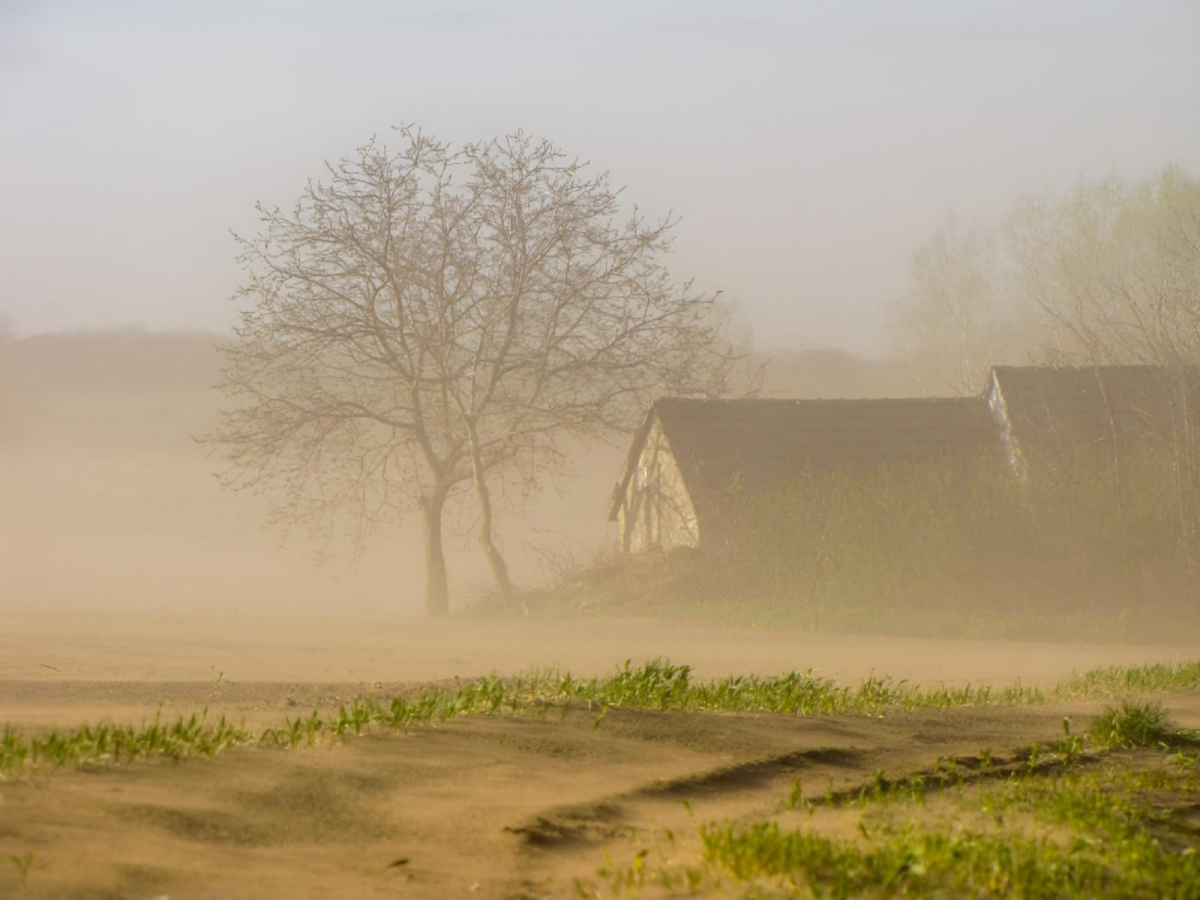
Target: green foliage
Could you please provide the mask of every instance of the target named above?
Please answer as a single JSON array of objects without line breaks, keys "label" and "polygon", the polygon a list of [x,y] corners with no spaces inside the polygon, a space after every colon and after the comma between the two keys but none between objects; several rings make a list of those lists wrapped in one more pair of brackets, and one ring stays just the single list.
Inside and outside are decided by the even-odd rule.
[{"label": "green foliage", "polygon": [[1126,700],[1116,707],[1109,707],[1091,720],[1091,737],[1097,744],[1110,748],[1142,748],[1163,745],[1174,733],[1169,715],[1158,702],[1137,702]]},{"label": "green foliage", "polygon": [[1074,674],[1058,688],[1066,696],[1101,698],[1139,693],[1189,689],[1186,685],[1193,684],[1200,685],[1200,660],[1180,663],[1162,664],[1158,663],[1135,666],[1111,666]]},{"label": "green foliage", "polygon": [[1200,859],[1194,854],[1167,853],[1143,832],[1113,843],[1063,845],[1046,837],[1038,838],[1015,833],[989,834],[973,830],[942,831],[911,825],[894,834],[859,842],[830,838],[806,829],[784,830],[774,821],[743,825],[729,822],[711,824],[701,830],[705,862],[740,883],[781,882],[790,889],[809,888],[812,896],[946,896],[1052,898],[1073,897],[1189,897],[1200,891]]},{"label": "green foliage", "polygon": [[[792,830],[773,818],[714,821],[700,828],[700,858],[694,863],[674,852],[658,869],[647,866],[644,854],[637,866],[608,865],[596,873],[622,897],[641,887],[658,884],[696,894],[751,898],[782,897],[1075,897],[1186,898],[1200,895],[1200,861],[1186,817],[1200,791],[1195,757],[1179,753],[1148,769],[1124,756],[1082,767],[1077,756],[1059,758],[1034,771],[1011,764],[1004,773],[980,768],[966,779],[941,765],[929,777],[929,814],[923,774],[890,780],[878,772],[858,788],[826,795],[823,806],[859,810],[858,838],[844,839],[822,832],[819,815],[805,827]],[[794,787],[785,809],[802,808]],[[1185,820],[1175,821],[1172,810],[1182,811]],[[586,896],[604,896],[595,889]]]},{"label": "green foliage", "polygon": [[7,724],[0,736],[0,776],[39,766],[126,764],[145,757],[167,757],[178,761],[188,756],[212,757],[231,747],[249,743],[255,739],[252,733],[227,721],[224,716],[214,724],[209,724],[206,711],[179,719],[172,724],[164,724],[158,715],[150,724],[139,726],[103,724],[92,726],[86,725],[68,732],[55,730],[27,738]]},{"label": "green foliage", "polygon": [[1062,759],[1059,768],[1050,774],[1008,779],[980,789],[975,798],[981,808],[997,816],[1014,809],[1027,810],[1042,823],[1065,826],[1076,833],[1114,844],[1138,839],[1150,827],[1165,821],[1166,815],[1141,799],[1147,794],[1172,793],[1191,796],[1197,793],[1198,787],[1194,766],[1179,766],[1175,773],[1164,767],[1135,771],[1116,765],[1085,769],[1074,767],[1074,760]]}]

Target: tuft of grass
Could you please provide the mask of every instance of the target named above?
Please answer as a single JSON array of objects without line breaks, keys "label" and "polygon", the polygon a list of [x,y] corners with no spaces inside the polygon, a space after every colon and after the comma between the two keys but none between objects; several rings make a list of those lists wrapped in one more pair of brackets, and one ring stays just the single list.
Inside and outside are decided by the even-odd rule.
[{"label": "tuft of grass", "polygon": [[5,857],[8,861],[17,871],[21,886],[23,887],[27,886],[29,873],[35,859],[35,855],[32,851],[23,855],[9,854]]},{"label": "tuft of grass", "polygon": [[53,730],[43,735],[25,736],[7,724],[0,736],[0,777],[40,766],[126,764],[142,758],[166,757],[177,761],[189,756],[213,757],[231,747],[253,742],[255,736],[243,727],[231,723],[223,716],[215,723],[209,723],[206,711],[180,718],[173,723],[164,723],[158,714],[150,723],[139,726],[106,724],[88,725],[69,731]]},{"label": "tuft of grass", "polygon": [[1115,707],[1109,707],[1091,720],[1091,736],[1094,742],[1104,747],[1129,749],[1162,746],[1176,733],[1168,714],[1158,702],[1140,702],[1125,700]]}]

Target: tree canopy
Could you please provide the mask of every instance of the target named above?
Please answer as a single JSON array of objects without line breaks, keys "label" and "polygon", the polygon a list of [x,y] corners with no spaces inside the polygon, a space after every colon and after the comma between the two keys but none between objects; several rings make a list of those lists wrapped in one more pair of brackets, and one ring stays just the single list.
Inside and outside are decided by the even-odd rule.
[{"label": "tree canopy", "polygon": [[900,348],[924,360],[938,385],[968,394],[978,390],[990,365],[1041,360],[1069,363],[1141,363],[1172,367],[1200,365],[1200,182],[1178,169],[1170,168],[1136,183],[1114,177],[1078,183],[1071,191],[1025,199],[988,226],[949,219],[913,254],[910,287],[891,310]]},{"label": "tree canopy", "polygon": [[229,484],[282,486],[281,516],[329,523],[348,514],[357,533],[415,507],[424,516],[427,610],[439,615],[448,609],[447,573],[441,535],[447,499],[469,489],[480,510],[480,542],[503,592],[509,592],[506,566],[493,539],[492,486],[497,478],[533,479],[564,462],[561,439],[566,434],[593,436],[630,428],[657,393],[710,395],[724,390],[732,356],[716,296],[673,281],[664,263],[675,218],[650,222],[634,209],[623,216],[619,190],[550,143],[522,133],[454,149],[412,128],[399,128],[395,150],[373,140],[310,181],[292,210],[260,206],[260,233],[239,240],[245,280],[237,296],[244,309],[234,340],[224,347],[226,390],[234,401],[214,437],[231,461]]}]

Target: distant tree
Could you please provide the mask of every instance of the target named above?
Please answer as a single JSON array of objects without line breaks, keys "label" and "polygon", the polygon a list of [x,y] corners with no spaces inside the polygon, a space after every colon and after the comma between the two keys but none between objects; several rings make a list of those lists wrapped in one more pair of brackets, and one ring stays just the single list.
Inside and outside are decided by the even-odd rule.
[{"label": "distant tree", "polygon": [[1044,197],[1021,204],[1008,219],[1007,232],[1020,272],[1019,290],[1033,300],[1055,330],[1054,350],[1065,358],[1084,363],[1137,363],[1173,367],[1200,365],[1200,182],[1172,167],[1143,182],[1130,184],[1116,178],[1081,183],[1067,195]]},{"label": "distant tree", "polygon": [[930,360],[947,385],[964,392],[974,391],[989,365],[1039,358],[1076,363],[1142,363],[1168,367],[1200,364],[1200,182],[1175,167],[1133,184],[1115,177],[1081,182],[1069,192],[1039,196],[1019,202],[996,226],[983,229],[948,219],[912,256],[910,288],[892,310],[892,328],[905,350]]},{"label": "distant tree", "polygon": [[[1171,426],[1165,437],[1159,422],[1158,447],[1170,454],[1177,522],[1192,565],[1200,567],[1200,428],[1197,419],[1197,372],[1200,367],[1200,181],[1173,167],[1132,185],[1118,178],[1082,183],[1064,196],[1049,196],[1025,203],[1009,218],[1008,235],[1019,263],[1020,289],[1036,303],[1053,327],[1052,351],[1061,361],[1084,365],[1135,364],[1150,365],[1171,408]],[[1127,462],[1115,440],[1111,445],[1115,473],[1122,474]],[[1125,500],[1118,485],[1118,500]]]},{"label": "distant tree", "polygon": [[1036,326],[1037,310],[1012,291],[1005,248],[992,230],[966,225],[951,216],[915,252],[910,264],[910,287],[890,311],[890,326],[902,352],[931,374],[934,390],[967,395],[980,390],[989,367],[999,362],[1023,362],[1039,341]]},{"label": "distant tree", "polygon": [[427,612],[438,616],[448,610],[447,569],[442,537],[447,501],[469,491],[479,512],[478,539],[502,594],[512,595],[507,566],[495,539],[494,487],[510,478],[527,486],[564,462],[562,437],[601,435],[631,428],[657,393],[710,394],[724,390],[732,357],[715,296],[673,283],[663,262],[674,220],[649,222],[635,212],[619,221],[618,192],[551,144],[519,134],[454,150],[414,129],[400,128],[397,151],[372,141],[328,169],[325,181],[310,182],[292,211],[260,207],[261,233],[239,241],[246,280],[238,296],[245,306],[235,340],[224,347],[225,388],[234,401],[213,437],[232,463],[226,484],[282,487],[279,515],[290,521],[305,518],[330,526],[349,513],[355,534],[416,506],[424,522]]}]

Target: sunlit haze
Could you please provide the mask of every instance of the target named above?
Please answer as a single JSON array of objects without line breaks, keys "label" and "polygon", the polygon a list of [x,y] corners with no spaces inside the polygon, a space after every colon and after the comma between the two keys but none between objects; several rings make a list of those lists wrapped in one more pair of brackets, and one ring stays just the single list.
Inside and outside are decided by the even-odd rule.
[{"label": "sunlit haze", "polygon": [[1193,3],[934,3],[648,2],[40,3],[6,0],[0,4],[0,160],[5,188],[0,211],[0,305],[22,333],[106,327],[225,329],[234,319],[229,296],[239,280],[229,231],[253,231],[255,201],[288,206],[323,165],[403,121],[456,144],[523,128],[606,170],[646,212],[681,214],[672,272],[736,299],[760,346],[831,346],[876,353],[887,344],[881,309],[903,291],[912,250],[947,213],[986,219],[1026,195],[1115,171],[1136,179],[1170,163],[1200,170],[1200,7]]},{"label": "sunlit haze", "polygon": [[1200,897],[1200,0],[0,0],[0,898],[388,900],[821,897]]}]

